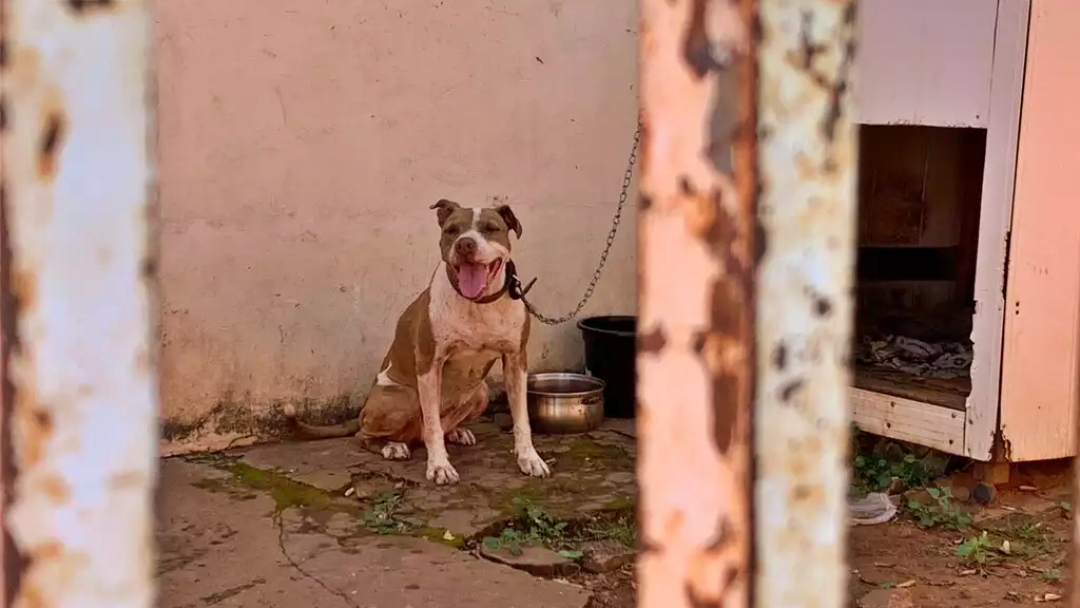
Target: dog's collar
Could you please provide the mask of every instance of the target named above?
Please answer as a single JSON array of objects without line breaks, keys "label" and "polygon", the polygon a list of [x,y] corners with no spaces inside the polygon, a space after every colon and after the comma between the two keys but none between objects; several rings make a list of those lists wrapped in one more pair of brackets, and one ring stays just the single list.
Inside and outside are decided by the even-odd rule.
[{"label": "dog's collar", "polygon": [[513,296],[512,288],[515,283],[520,284],[517,280],[515,267],[511,260],[506,260],[504,271],[505,279],[502,288],[498,291],[478,299],[470,299],[464,296],[460,290],[456,278],[448,265],[446,265],[446,271],[451,285],[457,294],[467,300],[475,304],[487,304],[492,303],[500,299],[508,293],[511,293],[511,299],[518,299]]}]

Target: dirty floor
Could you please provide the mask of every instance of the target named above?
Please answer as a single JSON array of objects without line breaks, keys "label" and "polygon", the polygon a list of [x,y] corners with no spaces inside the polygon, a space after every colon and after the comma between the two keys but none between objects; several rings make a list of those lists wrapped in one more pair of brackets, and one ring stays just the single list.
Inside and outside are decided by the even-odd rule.
[{"label": "dirty floor", "polygon": [[[519,475],[511,451],[513,438],[490,422],[473,426],[479,444],[470,447],[448,446],[462,481],[457,486],[437,487],[423,480],[423,451],[409,461],[393,463],[354,448],[349,440],[271,444],[220,454],[168,459],[163,464],[159,496],[160,604],[161,608],[245,607],[446,608],[631,608],[636,597],[633,576],[634,435],[632,422],[613,421],[585,437],[536,437],[537,450],[553,464],[553,477],[542,481]],[[988,507],[976,507],[958,499],[946,508],[934,503],[930,527],[919,526],[919,514],[906,507],[893,523],[852,528],[850,539],[850,605],[864,608],[962,606],[973,608],[1040,604],[1058,601],[1064,593],[1068,542],[1073,525],[1065,474],[1029,478],[1022,488],[1001,492]],[[960,511],[971,512],[972,521],[956,520]]]},{"label": "dirty floor", "polygon": [[598,582],[623,580],[632,594],[633,508],[635,497],[632,424],[611,423],[601,430],[578,437],[535,437],[537,449],[552,465],[553,477],[539,481],[519,474],[512,453],[512,436],[489,423],[472,426],[479,443],[471,447],[447,446],[462,480],[456,486],[438,487],[425,481],[423,451],[406,462],[390,462],[355,448],[350,440],[279,443],[218,454],[169,459],[163,462],[158,496],[160,600],[161,608],[341,606],[346,607],[411,608],[468,606],[479,608],[578,608],[588,605]]}]

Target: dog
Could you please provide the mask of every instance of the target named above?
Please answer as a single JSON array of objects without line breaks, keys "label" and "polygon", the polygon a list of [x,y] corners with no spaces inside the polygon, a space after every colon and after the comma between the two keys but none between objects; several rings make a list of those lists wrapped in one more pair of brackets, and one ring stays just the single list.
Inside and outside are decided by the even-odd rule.
[{"label": "dog", "polygon": [[286,415],[304,437],[315,438],[355,436],[363,446],[391,460],[410,459],[411,446],[422,440],[427,452],[426,479],[440,485],[459,482],[459,475],[448,459],[446,441],[466,446],[477,443],[474,434],[460,425],[484,413],[489,403],[486,379],[497,360],[501,360],[513,422],[514,448],[518,466],[526,476],[548,477],[550,469],[534,448],[526,404],[527,348],[531,319],[522,300],[510,298],[511,231],[520,239],[523,227],[509,206],[465,207],[444,198],[433,205],[441,232],[440,240],[441,260],[427,288],[407,307],[397,322],[394,338],[357,418],[342,425],[314,426],[297,421],[295,407],[286,407]]}]

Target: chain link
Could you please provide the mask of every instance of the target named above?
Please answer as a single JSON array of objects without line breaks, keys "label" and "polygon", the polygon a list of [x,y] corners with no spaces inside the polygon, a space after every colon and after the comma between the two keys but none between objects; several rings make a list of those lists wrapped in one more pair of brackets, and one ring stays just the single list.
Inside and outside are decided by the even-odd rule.
[{"label": "chain link", "polygon": [[583,296],[572,311],[564,316],[553,318],[542,315],[523,295],[521,298],[530,314],[531,314],[542,323],[548,325],[558,325],[574,319],[580,312],[591,298],[600,279],[609,254],[617,234],[624,205],[627,200],[637,156],[641,133],[641,126],[639,122],[634,133],[633,144],[629,157],[615,214],[606,240],[606,244],[600,256],[598,264],[593,274],[590,282]]}]

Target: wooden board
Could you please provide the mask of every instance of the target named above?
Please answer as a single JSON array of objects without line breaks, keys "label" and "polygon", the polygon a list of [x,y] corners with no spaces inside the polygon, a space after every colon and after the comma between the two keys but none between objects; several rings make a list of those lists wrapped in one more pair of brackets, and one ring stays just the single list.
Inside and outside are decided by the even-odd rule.
[{"label": "wooden board", "polygon": [[1020,132],[1008,272],[1003,365],[1001,384],[1001,432],[1011,461],[1022,461],[1068,457],[1077,453],[1077,402],[1080,397],[1080,232],[1080,208],[1076,200],[1080,151],[1075,142],[1080,138],[1080,90],[1075,77],[1080,67],[1080,5],[1072,0],[1048,0],[1032,4],[1027,67]]},{"label": "wooden board", "polygon": [[[976,261],[974,297],[976,305],[971,336],[974,346],[974,358],[971,370],[973,389],[969,400],[965,447],[966,455],[976,460],[989,461],[999,422],[999,389],[1001,385],[1002,335],[1005,314],[1003,293],[1008,235],[1013,209],[1014,177],[1016,173],[1017,139],[1020,130],[1021,96],[1025,91],[1024,75],[1028,34],[1029,0],[999,0],[994,52],[993,81],[990,103]],[[1024,117],[1039,116],[1050,126],[1059,118],[1042,108],[1029,113],[1026,100]],[[1072,165],[1050,153],[1044,161],[1069,173]],[[1060,105],[1065,117],[1074,117],[1075,100],[1064,100]],[[1054,134],[1065,148],[1076,151],[1068,134],[1059,132]],[[1063,78],[1072,73],[1062,66],[1046,68]],[[1057,2],[1053,10],[1074,10],[1068,2]],[[1073,40],[1078,40],[1071,22],[1065,29]],[[1058,190],[1058,195],[1068,198],[1067,191]]]},{"label": "wooden board", "polygon": [[858,12],[858,52],[856,60],[855,103],[857,122],[865,124],[913,124],[956,127],[985,127],[988,122],[994,54],[995,22],[998,4],[992,0],[861,0]]},{"label": "wooden board", "polygon": [[878,435],[921,445],[952,454],[962,455],[964,451],[964,439],[966,416],[964,411],[937,406],[909,399],[901,398],[853,387],[849,393],[852,401],[853,421],[861,430]]},{"label": "wooden board", "polygon": [[952,379],[924,378],[885,368],[857,365],[855,371],[854,387],[888,396],[893,396],[954,410],[964,411],[967,397],[971,390],[971,378],[965,377]]}]

